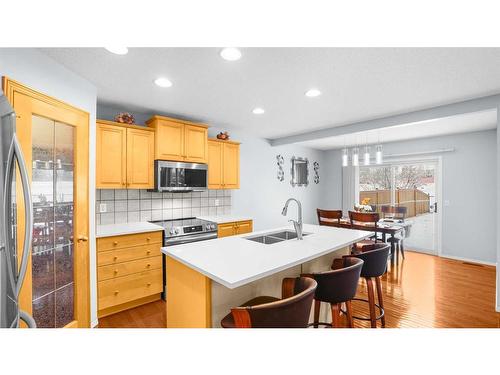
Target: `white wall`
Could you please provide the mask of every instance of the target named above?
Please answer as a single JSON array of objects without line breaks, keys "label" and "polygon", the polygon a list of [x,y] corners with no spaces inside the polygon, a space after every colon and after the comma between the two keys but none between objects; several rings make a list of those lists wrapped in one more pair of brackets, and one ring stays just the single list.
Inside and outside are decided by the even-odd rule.
[{"label": "white wall", "polygon": [[[384,144],[384,154],[410,153],[448,148],[455,148],[454,152],[441,154],[443,174],[442,178],[443,200],[449,200],[450,206],[443,207],[442,218],[442,255],[469,259],[478,261],[495,263],[497,258],[496,241],[496,222],[497,182],[496,161],[497,151],[496,130],[453,135]],[[338,168],[331,164],[340,164],[339,150],[327,152],[326,157],[327,168],[331,169],[337,176],[329,176],[329,189],[334,197],[327,197],[324,203],[332,208],[340,207],[338,196],[341,184],[336,182],[342,178]]]},{"label": "white wall", "polygon": [[49,95],[88,112],[90,116],[89,161],[90,168],[89,183],[89,218],[89,238],[90,264],[91,322],[97,321],[97,311],[95,261],[95,176],[95,130],[96,106],[96,88],[90,83],[67,69],[44,54],[35,49],[7,48],[0,48],[0,76],[6,76],[45,94]]},{"label": "white wall", "polygon": [[[251,216],[254,220],[254,230],[260,230],[290,224],[286,221],[291,218],[296,219],[296,212],[295,203],[291,203],[286,219],[280,214],[286,200],[291,197],[297,198],[302,204],[304,223],[317,223],[316,208],[320,207],[321,198],[325,181],[325,168],[323,160],[324,152],[293,145],[273,147],[269,145],[267,140],[253,137],[241,132],[230,132],[231,139],[241,142],[240,151],[240,189],[232,191],[232,213]],[[301,157],[307,157],[309,161],[309,185],[305,187],[292,187],[290,183],[290,172],[291,164],[290,160],[292,156]],[[284,164],[285,180],[281,183],[277,178],[277,161],[276,157],[279,153],[284,157]],[[316,160],[320,165],[320,184],[314,184],[312,165]],[[209,128],[209,137],[214,137],[220,129]]]}]

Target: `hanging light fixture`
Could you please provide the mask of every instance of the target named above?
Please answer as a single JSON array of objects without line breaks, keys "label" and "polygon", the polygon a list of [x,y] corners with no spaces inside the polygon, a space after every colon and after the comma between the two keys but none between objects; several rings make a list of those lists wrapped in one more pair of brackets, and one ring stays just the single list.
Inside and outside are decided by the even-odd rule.
[{"label": "hanging light fixture", "polygon": [[383,156],[382,145],[380,144],[379,143],[376,147],[376,164],[382,164],[383,160]]},{"label": "hanging light fixture", "polygon": [[359,149],[358,147],[354,147],[352,150],[352,165],[355,166],[359,166]]},{"label": "hanging light fixture", "polygon": [[346,148],[345,147],[342,151],[342,165],[343,167],[347,167],[348,165],[348,149]]},{"label": "hanging light fixture", "polygon": [[369,166],[370,164],[370,148],[367,144],[365,147],[364,154],[364,164],[365,166]]}]

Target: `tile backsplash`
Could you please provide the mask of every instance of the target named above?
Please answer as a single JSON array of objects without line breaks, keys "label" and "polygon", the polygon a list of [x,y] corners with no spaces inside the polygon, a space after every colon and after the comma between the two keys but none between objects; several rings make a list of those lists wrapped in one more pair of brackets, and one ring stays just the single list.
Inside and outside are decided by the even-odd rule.
[{"label": "tile backsplash", "polygon": [[[210,190],[203,192],[177,193],[166,193],[150,192],[146,190],[106,189],[97,189],[96,194],[96,224],[108,224],[147,221],[166,220],[211,215],[231,214],[231,190]],[[106,212],[100,212],[101,204],[106,204]]]}]

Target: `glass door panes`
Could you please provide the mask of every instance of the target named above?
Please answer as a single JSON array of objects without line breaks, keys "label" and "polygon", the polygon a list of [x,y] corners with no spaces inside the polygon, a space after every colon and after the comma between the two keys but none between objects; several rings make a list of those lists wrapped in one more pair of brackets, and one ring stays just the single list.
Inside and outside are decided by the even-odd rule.
[{"label": "glass door panes", "polygon": [[73,206],[73,180],[74,130],[71,126],[38,116],[33,116],[32,127],[32,190],[34,214],[33,242],[32,255],[32,275],[33,315],[39,327],[63,327],[74,319],[73,302],[74,298],[73,287],[74,278],[73,265],[73,219],[74,213]]},{"label": "glass door panes", "polygon": [[360,167],[359,174],[359,191],[360,197],[359,201],[360,203],[364,200],[368,202],[368,205],[372,206],[372,211],[381,212],[381,208],[382,206],[391,204],[391,194],[392,174],[391,167],[387,166],[377,166],[375,167]]}]

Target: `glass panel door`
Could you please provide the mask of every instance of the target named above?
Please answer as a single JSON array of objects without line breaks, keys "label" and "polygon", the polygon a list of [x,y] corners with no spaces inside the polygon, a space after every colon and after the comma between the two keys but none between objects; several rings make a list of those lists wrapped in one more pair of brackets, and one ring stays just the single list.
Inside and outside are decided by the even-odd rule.
[{"label": "glass panel door", "polygon": [[74,204],[73,200],[74,192],[73,184],[74,178],[74,127],[42,117],[32,115],[32,190],[34,214],[33,244],[32,251],[32,283],[33,315],[38,327],[62,327],[74,320],[74,264],[73,257],[74,239],[73,220]]}]

